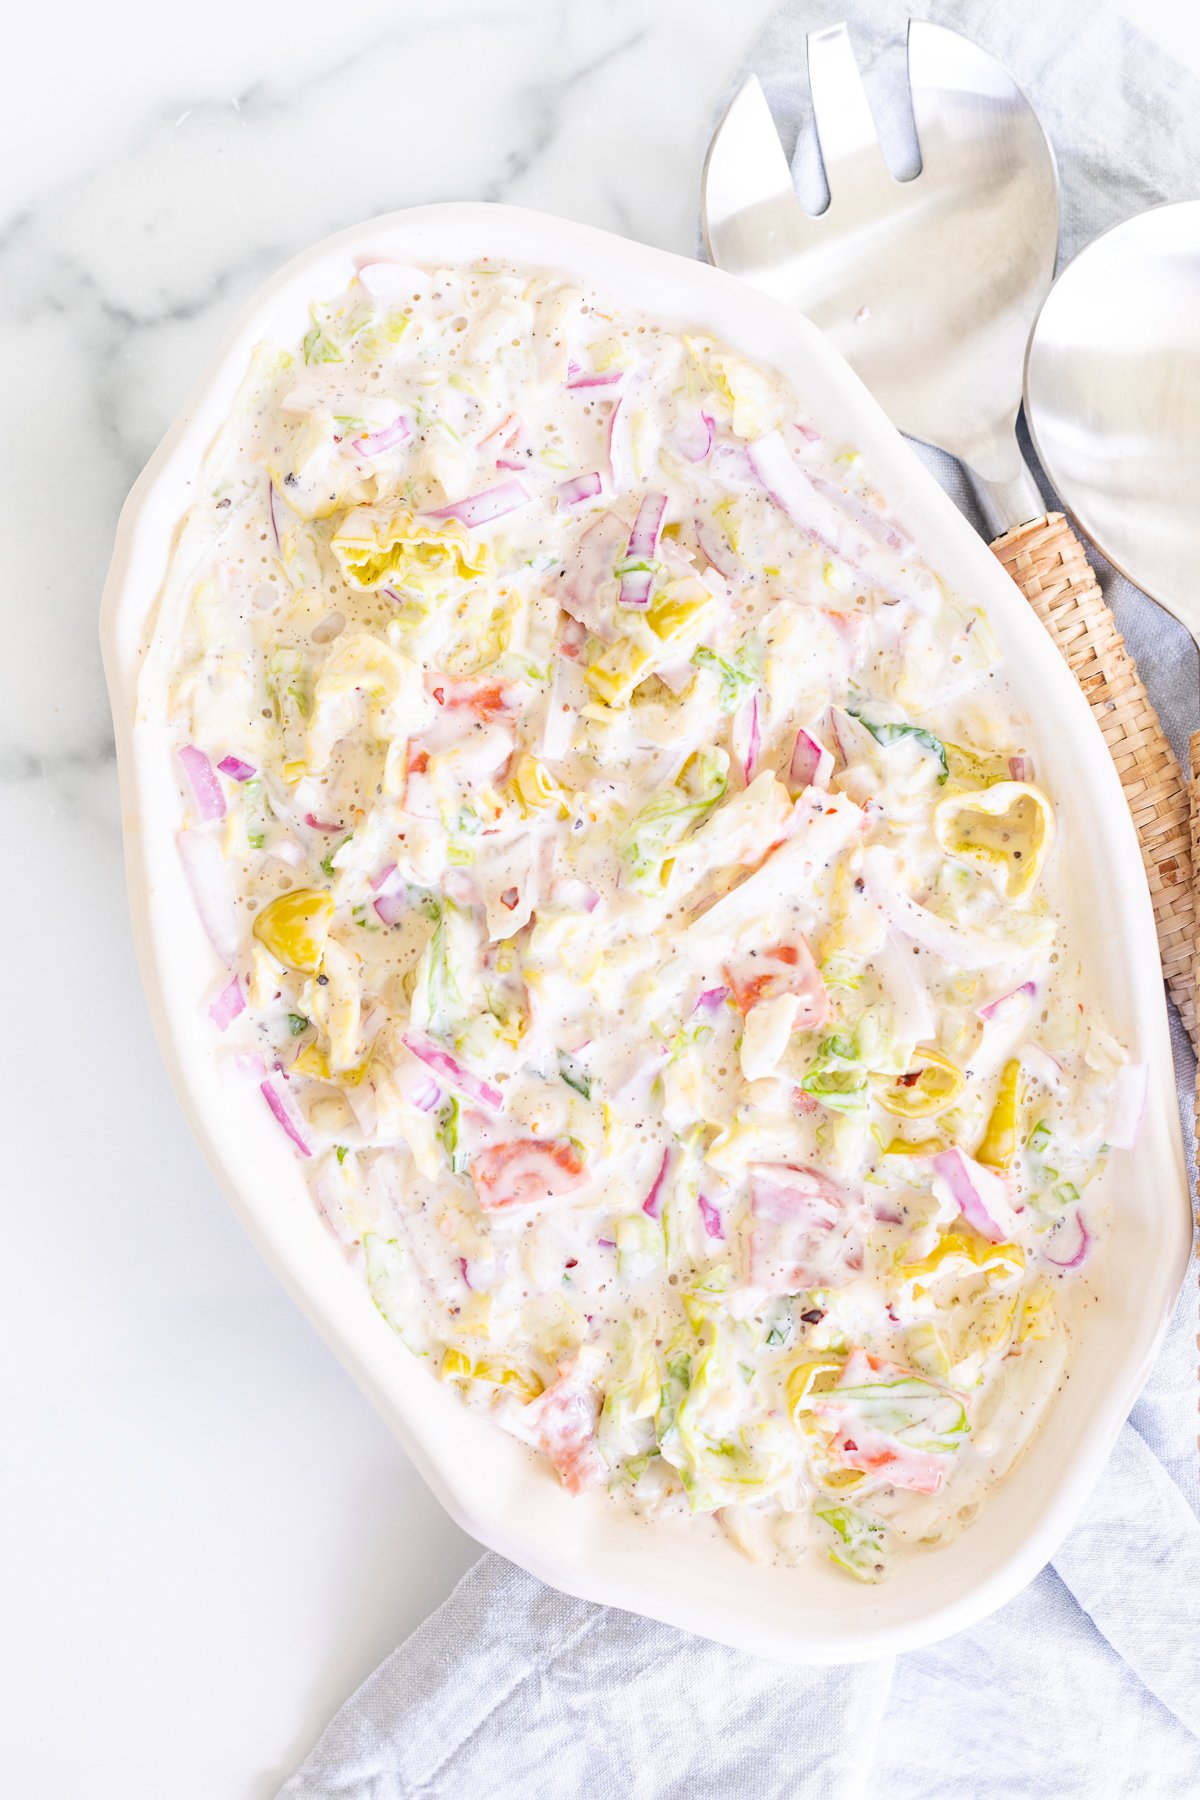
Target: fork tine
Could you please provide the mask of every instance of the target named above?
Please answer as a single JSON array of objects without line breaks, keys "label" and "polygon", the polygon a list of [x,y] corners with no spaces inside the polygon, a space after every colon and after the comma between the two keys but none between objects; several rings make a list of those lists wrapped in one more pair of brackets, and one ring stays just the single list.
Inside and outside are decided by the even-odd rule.
[{"label": "fork tine", "polygon": [[[702,180],[708,205],[716,216],[725,216],[727,212],[744,210],[747,205],[795,199],[791,170],[761,84],[756,76],[750,76],[733,100],[711,139]],[[727,203],[725,190],[727,181],[731,184]]]},{"label": "fork tine", "polygon": [[831,199],[835,199],[839,178],[845,179],[853,163],[856,184],[873,185],[879,180],[895,185],[882,156],[876,128],[845,23],[808,34],[807,53],[810,90],[817,137]]},{"label": "fork tine", "polygon": [[713,262],[771,290],[787,291],[784,274],[790,256],[797,253],[815,222],[805,214],[795,194],[790,167],[766,99],[757,78],[751,76],[735,98],[711,140],[701,183],[702,225],[708,255]]},{"label": "fork tine", "polygon": [[1049,181],[1054,182],[1053,152],[1030,104],[1008,71],[987,51],[950,28],[914,19],[909,26],[907,56],[914,123],[924,171],[939,167],[955,154],[965,125],[975,129],[982,110],[1007,111],[1015,125],[1019,120],[1025,135],[1027,153],[1033,165],[1044,166]]}]

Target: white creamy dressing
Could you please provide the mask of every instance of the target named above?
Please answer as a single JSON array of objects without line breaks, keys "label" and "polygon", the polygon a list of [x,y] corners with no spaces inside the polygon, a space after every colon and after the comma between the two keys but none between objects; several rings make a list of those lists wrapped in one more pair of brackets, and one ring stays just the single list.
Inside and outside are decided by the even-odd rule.
[{"label": "white creamy dressing", "polygon": [[159,622],[189,816],[179,844],[203,920],[231,975],[214,1002],[214,1047],[237,1059],[311,1168],[313,1192],[385,1317],[431,1371],[547,1456],[570,1489],[601,1488],[649,1513],[714,1513],[749,1554],[788,1559],[814,1544],[857,1577],[876,1580],[909,1544],[945,1539],[1010,1465],[1060,1378],[1068,1335],[1064,1314],[1098,1220],[1085,1190],[1127,1124],[1138,1073],[1095,1016],[1054,900],[1055,817],[982,612],[947,588],[880,495],[856,446],[820,436],[783,380],[698,335],[615,307],[555,274],[374,264],[314,317],[303,344],[260,349],[176,550],[177,628]]}]

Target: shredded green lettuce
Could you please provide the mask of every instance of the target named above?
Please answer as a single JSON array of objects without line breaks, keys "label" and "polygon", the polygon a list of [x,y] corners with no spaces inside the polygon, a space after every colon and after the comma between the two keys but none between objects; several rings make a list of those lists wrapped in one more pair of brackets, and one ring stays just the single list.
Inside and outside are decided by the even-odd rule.
[{"label": "shredded green lettuce", "polygon": [[451,1171],[456,1174],[463,1172],[467,1166],[467,1155],[460,1145],[460,1128],[462,1113],[460,1101],[456,1096],[451,1096],[446,1107],[439,1116],[439,1134],[449,1160]]},{"label": "shredded green lettuce", "polygon": [[731,656],[723,657],[707,646],[701,646],[694,652],[691,660],[696,668],[710,668],[720,679],[718,702],[721,712],[727,714],[736,710],[749,693],[758,678],[760,659],[754,646],[744,643]]},{"label": "shredded green lettuce", "polygon": [[864,726],[881,746],[886,747],[907,738],[912,738],[920,743],[936,757],[940,765],[939,784],[945,782],[949,773],[949,764],[945,744],[926,728],[906,723],[897,723],[882,721],[873,721],[853,707],[848,706],[846,710]]},{"label": "shredded green lettuce", "polygon": [[731,1333],[706,1323],[698,1354],[692,1357],[688,1385],[659,1433],[660,1454],[676,1469],[694,1512],[704,1512],[751,1498],[765,1498],[786,1480],[794,1465],[794,1436],[776,1421],[760,1415],[737,1427],[729,1424],[731,1383],[744,1390],[747,1376],[735,1355]]},{"label": "shredded green lettuce", "polygon": [[590,1101],[592,1096],[592,1079],[566,1052],[560,1052],[558,1058],[559,1075],[565,1084],[576,1092],[585,1100]]},{"label": "shredded green lettuce", "polygon": [[261,778],[255,776],[243,783],[243,801],[247,841],[252,848],[259,849],[264,848],[272,815]]},{"label": "shredded green lettuce", "polygon": [[833,1397],[839,1405],[852,1406],[856,1416],[866,1427],[887,1435],[914,1451],[937,1453],[953,1452],[970,1428],[965,1407],[958,1396],[912,1375],[848,1387],[838,1386]]},{"label": "shredded green lettuce", "polygon": [[277,723],[286,724],[293,717],[306,718],[310,708],[310,694],[307,668],[303,653],[296,649],[281,647],[274,650],[268,659],[265,680]]},{"label": "shredded green lettuce", "polygon": [[885,1572],[883,1552],[884,1532],[882,1527],[857,1510],[844,1506],[817,1510],[816,1516],[830,1527],[836,1535],[837,1542],[829,1551],[829,1560],[859,1580],[873,1583],[879,1581]]},{"label": "shredded green lettuce", "polygon": [[692,757],[675,785],[653,796],[637,816],[622,843],[623,854],[630,867],[633,884],[639,891],[653,893],[663,890],[663,865],[688,832],[709,814],[723,796],[727,788],[729,760],[724,750],[708,747]]},{"label": "shredded green lettuce", "polygon": [[621,1279],[636,1283],[661,1272],[665,1259],[665,1243],[662,1225],[642,1212],[620,1218],[615,1225],[615,1239],[617,1247],[618,1273]]},{"label": "shredded green lettuce", "polygon": [[411,1260],[397,1240],[383,1238],[377,1233],[364,1233],[363,1244],[367,1283],[373,1302],[382,1316],[410,1350],[419,1355],[428,1353],[428,1338],[421,1324],[419,1281]]}]

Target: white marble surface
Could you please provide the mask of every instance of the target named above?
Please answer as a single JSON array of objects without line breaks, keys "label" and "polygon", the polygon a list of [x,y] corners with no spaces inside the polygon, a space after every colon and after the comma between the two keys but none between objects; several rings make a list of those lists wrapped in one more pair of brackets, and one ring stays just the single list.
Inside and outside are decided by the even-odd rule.
[{"label": "white marble surface", "polygon": [[[7,93],[0,108],[0,308],[5,376],[0,478],[7,557],[0,670],[5,1141],[0,1303],[0,1767],[13,1800],[266,1800],[350,1689],[445,1595],[475,1549],[442,1515],[388,1434],[270,1277],[214,1190],[161,1072],[138,986],[125,911],[111,735],[96,643],[96,607],[120,500],[237,307],[271,269],[300,246],[349,220],[438,197],[506,197],[691,251],[699,170],[711,107],[771,0],[362,0],[341,9],[304,0],[212,0],[198,12],[139,0],[24,9],[6,28]],[[1192,0],[1129,0],[1129,14],[1200,69],[1200,24]]]}]

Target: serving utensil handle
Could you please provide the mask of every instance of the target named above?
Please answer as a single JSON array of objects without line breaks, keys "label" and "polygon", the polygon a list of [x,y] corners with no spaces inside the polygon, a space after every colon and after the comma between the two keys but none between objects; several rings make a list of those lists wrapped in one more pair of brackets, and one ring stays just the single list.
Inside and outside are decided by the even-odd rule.
[{"label": "serving utensil handle", "polygon": [[[1123,638],[1102,595],[1081,544],[1062,514],[1052,513],[1007,531],[990,545],[1055,642],[1089,702],[1114,761],[1136,827],[1150,889],[1165,981],[1194,1045],[1198,1041],[1194,989],[1196,911],[1191,878],[1194,853],[1200,865],[1195,812],[1200,805],[1200,788],[1194,779],[1191,792]],[[1192,743],[1192,768],[1197,768],[1198,732]]]}]

